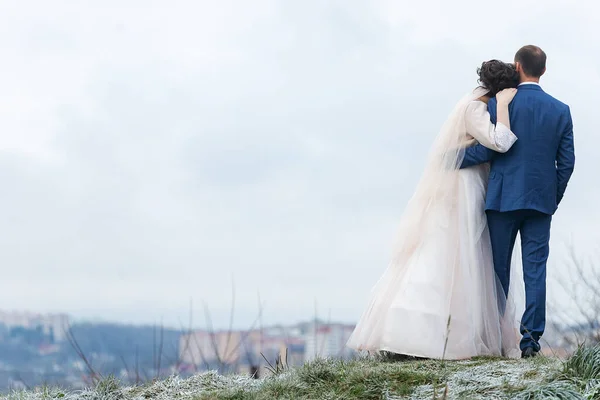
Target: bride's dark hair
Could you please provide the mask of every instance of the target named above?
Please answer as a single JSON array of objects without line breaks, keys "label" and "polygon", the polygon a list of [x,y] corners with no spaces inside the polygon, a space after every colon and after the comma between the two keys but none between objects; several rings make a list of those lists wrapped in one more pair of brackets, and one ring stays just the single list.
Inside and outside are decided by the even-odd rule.
[{"label": "bride's dark hair", "polygon": [[478,82],[480,86],[488,90],[488,96],[493,97],[500,91],[507,88],[516,88],[519,83],[519,75],[514,66],[514,65],[497,60],[491,60],[482,63],[481,67],[476,70],[479,76]]}]

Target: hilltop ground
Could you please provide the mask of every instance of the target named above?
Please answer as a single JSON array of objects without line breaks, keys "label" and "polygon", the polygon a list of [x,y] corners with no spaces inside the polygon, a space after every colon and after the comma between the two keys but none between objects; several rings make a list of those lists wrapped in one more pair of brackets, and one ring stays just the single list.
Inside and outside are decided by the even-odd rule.
[{"label": "hilltop ground", "polygon": [[187,379],[175,377],[142,386],[122,388],[116,380],[108,378],[103,380],[94,388],[85,391],[73,392],[44,388],[26,392],[14,392],[0,400],[74,399],[105,400],[187,399],[194,400],[217,399],[349,399],[502,399],[600,399],[600,347],[581,348],[568,360],[540,357],[530,360],[512,360],[484,358],[458,362],[422,361],[392,361],[380,358],[372,358],[349,361],[319,360],[295,369],[281,371],[270,377],[258,380],[240,376],[222,376],[213,372],[203,373]]}]

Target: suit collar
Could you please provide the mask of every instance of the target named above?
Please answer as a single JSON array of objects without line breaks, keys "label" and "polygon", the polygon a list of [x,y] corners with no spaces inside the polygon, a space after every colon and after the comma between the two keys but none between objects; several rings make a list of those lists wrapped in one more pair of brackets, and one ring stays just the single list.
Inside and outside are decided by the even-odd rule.
[{"label": "suit collar", "polygon": [[517,89],[520,91],[521,90],[530,90],[543,91],[543,90],[539,84],[531,83],[527,84],[520,84]]}]

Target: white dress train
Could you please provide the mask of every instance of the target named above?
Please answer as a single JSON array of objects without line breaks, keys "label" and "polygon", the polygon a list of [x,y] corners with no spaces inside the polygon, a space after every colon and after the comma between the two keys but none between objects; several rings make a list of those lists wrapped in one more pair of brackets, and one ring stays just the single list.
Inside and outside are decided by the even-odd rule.
[{"label": "white dress train", "polygon": [[[490,240],[484,208],[489,168],[488,164],[459,170],[462,154],[460,149],[478,142],[496,151],[506,152],[518,138],[502,123],[491,125],[486,103],[477,100],[485,91],[477,89],[458,104],[436,140],[430,161],[413,197],[410,201],[401,222],[399,240],[393,260],[373,289],[370,301],[348,342],[348,346],[359,351],[390,351],[395,353],[428,358],[462,359],[485,355],[518,356],[518,323],[515,317],[515,298],[504,298],[494,273]],[[516,275],[510,282],[523,282]],[[511,268],[517,274],[520,268]],[[511,292],[517,292],[518,288],[511,288]]]}]

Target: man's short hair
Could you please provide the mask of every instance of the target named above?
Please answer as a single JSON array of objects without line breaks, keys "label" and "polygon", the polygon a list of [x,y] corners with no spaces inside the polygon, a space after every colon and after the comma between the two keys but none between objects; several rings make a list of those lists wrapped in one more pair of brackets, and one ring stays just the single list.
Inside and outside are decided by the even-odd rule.
[{"label": "man's short hair", "polygon": [[523,71],[528,76],[538,78],[542,76],[546,67],[546,60],[547,58],[545,52],[539,47],[532,45],[527,45],[518,50],[513,61],[520,63]]}]

